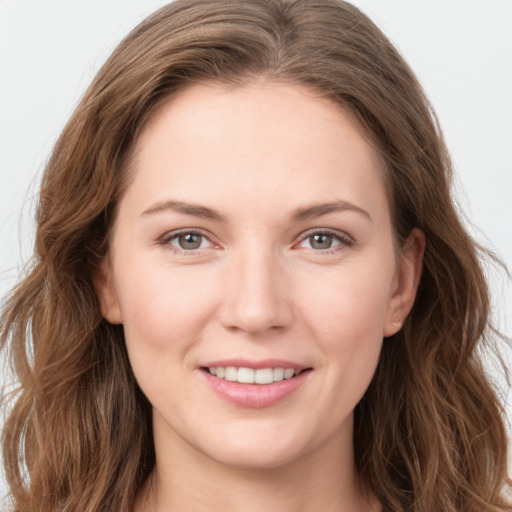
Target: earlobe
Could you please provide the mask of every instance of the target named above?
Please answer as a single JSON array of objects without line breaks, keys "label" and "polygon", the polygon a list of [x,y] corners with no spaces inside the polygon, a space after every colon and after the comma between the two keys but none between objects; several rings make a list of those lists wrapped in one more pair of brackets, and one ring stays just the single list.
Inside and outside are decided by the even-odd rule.
[{"label": "earlobe", "polygon": [[421,229],[415,228],[410,234],[403,246],[397,276],[396,284],[389,302],[387,316],[384,328],[384,337],[389,337],[398,332],[401,328],[414,303],[422,272],[423,259],[426,243],[425,237]]},{"label": "earlobe", "polygon": [[123,322],[116,291],[112,281],[107,257],[105,257],[97,267],[94,272],[93,277],[93,283],[96,294],[98,298],[102,315],[110,324],[122,324]]}]

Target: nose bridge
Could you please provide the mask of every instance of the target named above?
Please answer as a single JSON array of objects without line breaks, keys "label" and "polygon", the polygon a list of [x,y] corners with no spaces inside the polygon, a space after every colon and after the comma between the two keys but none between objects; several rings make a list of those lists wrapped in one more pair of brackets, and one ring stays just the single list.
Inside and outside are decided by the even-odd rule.
[{"label": "nose bridge", "polygon": [[229,328],[234,328],[251,333],[258,333],[272,328],[285,327],[291,319],[291,306],[286,293],[285,273],[279,258],[272,246],[250,241],[232,253],[229,264],[226,269],[226,290],[224,296],[222,312],[222,323]]}]

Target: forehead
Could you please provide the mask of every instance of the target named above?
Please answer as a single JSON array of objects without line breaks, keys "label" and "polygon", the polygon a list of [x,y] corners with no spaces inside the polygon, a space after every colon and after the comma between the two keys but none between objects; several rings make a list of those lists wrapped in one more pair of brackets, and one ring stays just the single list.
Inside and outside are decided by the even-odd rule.
[{"label": "forehead", "polygon": [[190,200],[190,194],[197,201],[220,201],[227,205],[234,195],[266,196],[269,188],[280,190],[282,201],[299,202],[339,199],[338,195],[349,194],[353,200],[367,201],[369,197],[383,196],[384,190],[384,174],[382,162],[363,131],[350,114],[339,105],[304,86],[271,82],[261,82],[237,88],[208,84],[189,87],[163,104],[145,127],[137,140],[132,163],[131,190],[147,201],[165,200],[168,194],[179,200]]},{"label": "forehead", "polygon": [[[171,136],[178,130],[185,136],[191,135],[189,141],[203,136],[205,143],[213,142],[217,133],[220,137],[223,125],[238,129],[229,133],[229,137],[243,138],[247,141],[263,142],[267,133],[267,140],[275,141],[276,131],[280,131],[277,141],[286,145],[286,140],[293,143],[292,136],[320,136],[326,142],[326,129],[334,129],[332,138],[336,137],[339,125],[350,126],[353,136],[364,139],[370,146],[374,146],[372,137],[361,126],[355,116],[349,108],[327,97],[316,89],[300,84],[259,79],[245,85],[230,85],[208,82],[187,87],[172,96],[160,106],[145,125],[135,144],[136,154],[147,144],[148,139],[154,139],[163,126]],[[376,151],[371,152],[377,166],[382,166],[383,162]],[[273,126],[275,130],[260,131],[264,124]],[[335,143],[342,144],[344,139],[338,138]],[[286,130],[293,123],[293,131]],[[190,130],[190,133],[183,133],[184,129]],[[348,131],[343,138],[347,139]]]}]

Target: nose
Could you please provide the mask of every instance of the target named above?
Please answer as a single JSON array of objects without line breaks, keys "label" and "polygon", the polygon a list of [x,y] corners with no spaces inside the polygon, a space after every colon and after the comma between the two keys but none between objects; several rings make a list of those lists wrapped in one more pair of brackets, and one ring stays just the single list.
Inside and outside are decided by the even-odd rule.
[{"label": "nose", "polygon": [[226,269],[225,291],[220,312],[220,319],[225,328],[232,330],[236,330],[251,334],[259,334],[268,331],[284,330],[290,324],[293,317],[292,304],[290,290],[287,284],[283,267],[275,256],[269,251],[249,251],[233,256],[232,260]]}]

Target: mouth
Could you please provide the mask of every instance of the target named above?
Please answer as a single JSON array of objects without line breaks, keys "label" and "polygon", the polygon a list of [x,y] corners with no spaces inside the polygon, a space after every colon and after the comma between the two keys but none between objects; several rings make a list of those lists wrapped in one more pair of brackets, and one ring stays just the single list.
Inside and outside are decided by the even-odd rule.
[{"label": "mouth", "polygon": [[276,405],[288,397],[295,394],[304,384],[308,379],[308,375],[314,368],[302,366],[294,366],[293,363],[282,361],[263,361],[256,363],[228,361],[218,361],[199,368],[204,376],[205,381],[216,394],[228,402],[238,407],[259,409]]},{"label": "mouth", "polygon": [[256,369],[242,366],[238,367],[232,366],[212,366],[208,367],[203,367],[200,369],[215,377],[231,382],[237,382],[243,384],[248,384],[267,385],[286,380],[292,379],[305,372],[311,371],[313,368],[286,368],[282,367],[270,368],[272,367]]}]

